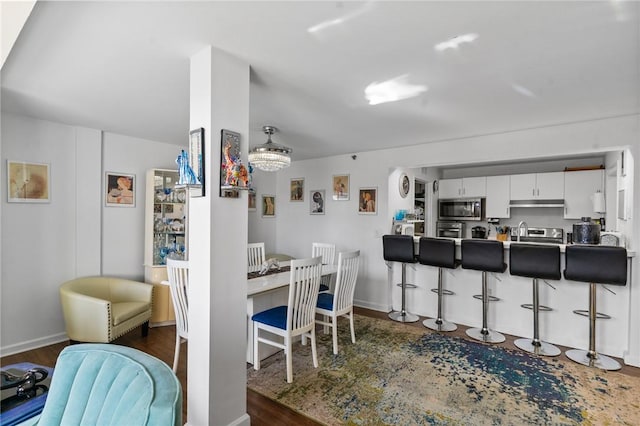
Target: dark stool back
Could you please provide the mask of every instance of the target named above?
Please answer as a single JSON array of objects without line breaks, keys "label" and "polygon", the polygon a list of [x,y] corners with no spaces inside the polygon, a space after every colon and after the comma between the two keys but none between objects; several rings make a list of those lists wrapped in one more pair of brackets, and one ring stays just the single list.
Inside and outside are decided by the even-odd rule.
[{"label": "dark stool back", "polygon": [[401,262],[402,266],[402,282],[398,284],[401,288],[401,312],[394,311],[389,313],[389,317],[393,320],[400,322],[415,322],[419,320],[419,316],[406,312],[406,288],[410,286],[415,288],[415,285],[407,284],[406,279],[406,265],[409,263],[416,263],[414,241],[413,236],[407,235],[383,235],[383,256],[385,261],[390,262]]},{"label": "dark stool back", "polygon": [[442,315],[443,295],[452,295],[453,292],[443,289],[443,281],[442,276],[443,268],[454,269],[458,267],[460,263],[455,258],[455,251],[456,249],[454,240],[422,237],[419,242],[419,247],[418,262],[423,265],[433,266],[438,267],[438,288],[430,290],[438,294],[437,319],[428,319],[422,322],[428,328],[438,331],[453,331],[458,328],[455,324],[444,320]]},{"label": "dark stool back", "polygon": [[578,363],[588,366],[600,368],[606,370],[616,370],[621,368],[620,364],[615,360],[607,356],[598,354],[596,350],[596,319],[610,319],[608,315],[598,313],[596,307],[596,284],[626,285],[627,279],[627,250],[621,247],[582,245],[566,246],[564,276],[568,280],[590,283],[589,304],[589,310],[575,310],[574,313],[581,315],[588,315],[590,321],[589,334],[589,350],[583,350],[572,349],[566,352],[567,357]]},{"label": "dark stool back", "polygon": [[498,272],[503,273],[507,267],[504,261],[504,250],[502,241],[478,239],[463,239],[461,243],[462,255],[462,268],[482,271],[482,294],[474,297],[482,300],[482,328],[471,328],[466,331],[467,335],[477,340],[489,343],[500,343],[506,340],[503,335],[495,331],[488,329],[487,312],[488,314],[488,302],[500,300],[498,298],[488,295],[487,280],[487,272]]},{"label": "dark stool back", "polygon": [[521,304],[522,307],[533,310],[533,339],[518,339],[513,343],[521,349],[538,355],[551,356],[557,356],[562,352],[555,346],[540,340],[539,333],[539,311],[551,311],[551,308],[539,304],[539,292],[538,279],[545,279],[559,280],[561,276],[560,265],[560,250],[559,246],[512,243],[509,248],[510,254],[509,266],[511,275],[533,278],[533,304]]}]

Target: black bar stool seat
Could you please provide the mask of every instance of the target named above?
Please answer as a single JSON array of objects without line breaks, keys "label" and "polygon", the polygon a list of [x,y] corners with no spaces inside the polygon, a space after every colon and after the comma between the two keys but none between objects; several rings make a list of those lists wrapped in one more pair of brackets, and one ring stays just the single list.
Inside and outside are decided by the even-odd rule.
[{"label": "black bar stool seat", "polygon": [[487,318],[489,301],[496,301],[500,299],[488,295],[487,278],[487,272],[498,272],[502,273],[506,270],[507,266],[504,262],[504,250],[502,241],[478,239],[464,239],[461,241],[462,257],[462,268],[482,271],[482,296],[473,296],[482,300],[482,328],[471,328],[466,331],[467,335],[476,340],[488,343],[500,343],[506,340],[505,336],[493,330],[489,330]]},{"label": "black bar stool seat", "polygon": [[589,350],[583,350],[573,349],[566,352],[566,356],[577,363],[606,370],[617,370],[621,368],[620,363],[614,359],[596,352],[596,319],[609,319],[608,315],[598,313],[596,307],[596,284],[604,284],[625,286],[627,281],[627,250],[621,247],[617,247],[586,245],[574,245],[566,247],[564,276],[568,280],[590,283],[589,304],[589,311],[579,310],[573,312],[585,316],[587,311],[590,322],[589,335]]},{"label": "black bar stool seat", "polygon": [[537,355],[556,356],[561,353],[560,349],[553,345],[540,340],[539,333],[539,311],[551,311],[551,308],[539,304],[539,294],[538,279],[558,280],[561,278],[560,263],[560,250],[559,246],[512,243],[509,248],[510,256],[509,266],[511,275],[533,278],[533,303],[521,305],[522,307],[533,310],[533,339],[517,339],[514,343],[518,348]]},{"label": "black bar stool seat", "polygon": [[436,319],[427,319],[423,321],[423,325],[430,329],[438,331],[453,331],[457,329],[456,324],[444,320],[442,315],[443,295],[452,295],[453,292],[443,289],[443,281],[442,276],[443,268],[456,269],[461,263],[455,259],[455,240],[421,237],[419,243],[419,247],[418,262],[423,265],[433,266],[438,267],[438,288],[430,290],[438,294],[438,310]]},{"label": "black bar stool seat", "polygon": [[383,256],[385,261],[390,262],[400,262],[402,265],[402,282],[399,284],[401,288],[401,311],[394,311],[389,314],[389,318],[396,321],[405,323],[410,322],[417,322],[420,318],[416,315],[406,311],[406,287],[416,287],[412,284],[407,284],[406,279],[406,265],[410,263],[416,263],[415,248],[413,236],[407,235],[383,235]]}]

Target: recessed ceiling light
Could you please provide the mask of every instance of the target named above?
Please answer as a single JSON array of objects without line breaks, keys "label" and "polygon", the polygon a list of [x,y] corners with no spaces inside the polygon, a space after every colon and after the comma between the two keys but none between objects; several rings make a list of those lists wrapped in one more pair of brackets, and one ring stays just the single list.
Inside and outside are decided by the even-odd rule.
[{"label": "recessed ceiling light", "polygon": [[434,46],[435,50],[439,51],[443,51],[449,49],[457,49],[461,44],[466,43],[470,43],[474,41],[478,38],[478,34],[474,33],[470,33],[458,36],[457,36],[443,42],[439,43]]},{"label": "recessed ceiling light", "polygon": [[424,85],[415,85],[408,82],[409,75],[406,74],[401,76],[381,82],[374,82],[368,85],[365,89],[365,97],[369,102],[370,105],[374,105],[389,102],[393,102],[417,96],[422,93],[428,90],[428,87]]}]

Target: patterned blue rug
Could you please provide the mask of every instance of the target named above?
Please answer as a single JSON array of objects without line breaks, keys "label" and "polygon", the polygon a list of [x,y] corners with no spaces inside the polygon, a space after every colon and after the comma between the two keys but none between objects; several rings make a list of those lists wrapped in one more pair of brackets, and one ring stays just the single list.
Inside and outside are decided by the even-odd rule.
[{"label": "patterned blue rug", "polygon": [[263,361],[259,372],[249,367],[247,374],[250,388],[322,423],[330,425],[447,425],[451,424],[476,425],[519,425],[523,424],[586,425],[597,424],[640,425],[640,379],[614,372],[606,372],[553,358],[536,357],[524,352],[497,347],[432,332],[428,330],[362,316],[356,316],[356,344],[351,344],[347,320],[341,320],[339,328],[339,355],[332,355],[330,334],[318,334],[319,369],[313,368],[310,346],[294,345],[294,382],[287,385],[285,360],[282,351]]}]

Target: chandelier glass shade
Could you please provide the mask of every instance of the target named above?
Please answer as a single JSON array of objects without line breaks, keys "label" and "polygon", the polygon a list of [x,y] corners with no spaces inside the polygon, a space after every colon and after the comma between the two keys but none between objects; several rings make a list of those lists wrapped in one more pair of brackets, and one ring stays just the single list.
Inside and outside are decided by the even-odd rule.
[{"label": "chandelier glass shade", "polygon": [[290,155],[293,149],[272,142],[271,136],[277,129],[272,126],[264,126],[263,129],[264,133],[268,135],[268,139],[266,143],[253,147],[250,151],[248,155],[249,162],[252,166],[264,171],[276,171],[290,166],[291,160]]}]

